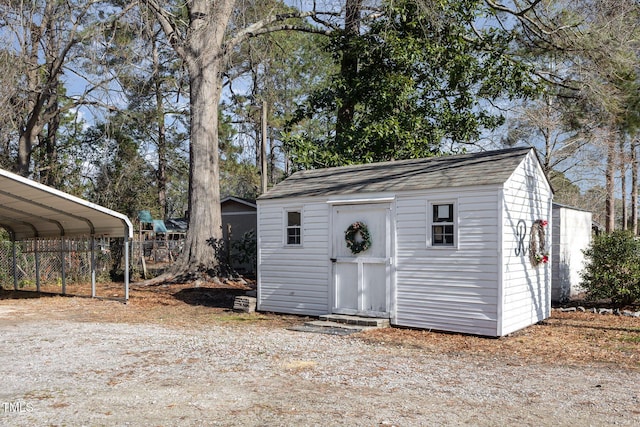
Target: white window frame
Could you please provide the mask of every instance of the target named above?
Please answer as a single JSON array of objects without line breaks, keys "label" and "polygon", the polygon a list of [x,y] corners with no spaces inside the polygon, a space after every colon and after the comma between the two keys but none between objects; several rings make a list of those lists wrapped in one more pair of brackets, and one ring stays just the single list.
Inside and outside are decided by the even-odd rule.
[{"label": "white window frame", "polygon": [[[427,247],[435,249],[457,249],[459,240],[458,211],[458,200],[454,199],[449,199],[447,200],[443,200],[429,201],[427,204]],[[434,244],[434,238],[433,227],[437,225],[452,226],[453,230],[452,234],[453,238],[453,244]],[[433,215],[434,206],[439,206],[442,205],[452,205],[452,222],[434,222],[434,213]]]},{"label": "white window frame", "polygon": [[[303,209],[300,207],[296,207],[294,208],[287,208],[283,210],[283,245],[287,247],[302,247],[303,241]],[[297,226],[289,226],[289,213],[299,213],[300,217],[300,224]],[[289,233],[290,229],[294,229],[297,228],[299,232],[299,243],[289,243]]]}]

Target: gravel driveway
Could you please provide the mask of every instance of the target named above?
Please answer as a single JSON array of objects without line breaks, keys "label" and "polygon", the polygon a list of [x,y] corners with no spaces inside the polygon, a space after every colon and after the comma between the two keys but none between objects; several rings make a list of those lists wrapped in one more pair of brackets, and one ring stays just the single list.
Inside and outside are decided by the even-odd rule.
[{"label": "gravel driveway", "polygon": [[46,320],[12,316],[10,305],[0,309],[0,362],[4,370],[0,384],[0,425],[23,426],[48,425],[158,425],[322,426],[513,425],[638,425],[640,421],[640,372],[608,366],[521,366],[516,357],[511,360],[433,354],[416,349],[363,343],[356,335],[340,336],[298,332],[252,324],[244,326],[207,326],[206,330],[151,324],[93,323],[70,320]]}]

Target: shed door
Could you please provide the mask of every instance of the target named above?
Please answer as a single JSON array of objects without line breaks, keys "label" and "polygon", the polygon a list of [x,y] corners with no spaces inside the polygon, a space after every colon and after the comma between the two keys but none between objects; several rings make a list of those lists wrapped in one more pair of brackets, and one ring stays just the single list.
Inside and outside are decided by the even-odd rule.
[{"label": "shed door", "polygon": [[[389,317],[389,299],[391,260],[390,221],[390,204],[359,204],[334,206],[333,210],[332,227],[334,277],[333,282],[333,313],[382,317]],[[345,238],[345,234],[350,225],[359,222],[366,224],[370,236],[371,244],[370,248],[355,255],[348,247]],[[361,235],[357,235],[355,239],[360,240]]]}]

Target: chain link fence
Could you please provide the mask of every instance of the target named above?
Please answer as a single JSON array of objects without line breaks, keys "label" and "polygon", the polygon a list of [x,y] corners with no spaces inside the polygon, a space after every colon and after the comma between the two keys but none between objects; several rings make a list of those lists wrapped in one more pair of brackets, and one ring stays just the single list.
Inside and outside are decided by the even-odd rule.
[{"label": "chain link fence", "polygon": [[[0,239],[0,286],[4,289],[13,289],[15,284],[19,290],[36,290],[38,284],[52,291],[62,287],[64,269],[65,284],[78,284],[91,283],[91,239],[87,237],[67,239],[43,239],[19,241],[15,243],[15,268],[16,272],[14,280],[14,245],[9,241]],[[118,252],[122,252],[123,239],[95,239],[94,243],[95,247],[94,255],[96,270],[96,281],[111,281],[114,270],[113,259],[114,248]]]},{"label": "chain link fence", "polygon": [[[19,241],[15,243],[15,268],[16,272],[14,280],[14,246],[11,241],[0,239],[0,289],[13,290],[15,286],[19,290],[36,291],[40,285],[40,291],[58,293],[65,291],[70,294],[91,294],[92,266],[91,237],[80,238],[44,239]],[[133,281],[155,277],[170,268],[182,251],[185,239],[169,240],[160,241],[150,240],[135,240],[130,242],[129,261],[129,277]],[[109,296],[116,296],[110,290],[124,281],[124,238],[99,238],[94,240],[94,254],[96,282],[102,285],[98,288],[109,289]],[[237,242],[228,242],[219,253],[220,262],[229,266],[233,271],[250,277],[255,274],[256,251],[255,235],[249,233]]]},{"label": "chain link fence", "polygon": [[[70,239],[45,239],[20,241],[15,243],[16,274],[14,282],[13,243],[7,240],[0,240],[0,287],[7,290],[13,289],[15,284],[19,290],[37,290],[38,280],[40,286],[54,291],[57,286],[61,292],[64,265],[65,284],[91,284],[91,238],[86,237]],[[135,280],[152,277],[166,270],[181,253],[183,240],[160,244],[154,241],[134,241],[130,243],[130,279]],[[96,239],[94,253],[96,269],[96,282],[103,283],[124,281],[124,239]],[[39,277],[35,276],[39,271]]]}]

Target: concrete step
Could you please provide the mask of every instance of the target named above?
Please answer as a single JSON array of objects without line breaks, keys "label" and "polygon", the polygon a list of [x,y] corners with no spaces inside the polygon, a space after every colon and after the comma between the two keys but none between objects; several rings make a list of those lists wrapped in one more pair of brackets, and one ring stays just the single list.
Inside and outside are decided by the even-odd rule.
[{"label": "concrete step", "polygon": [[302,325],[295,326],[287,329],[302,332],[311,332],[338,335],[347,335],[358,332],[368,330],[379,328],[389,327],[389,319],[383,318],[377,318],[329,314],[327,315],[319,316],[319,320],[315,320],[306,322]]},{"label": "concrete step", "polygon": [[327,314],[319,316],[319,321],[331,322],[337,324],[359,326],[377,328],[384,328],[389,327],[390,323],[388,318],[378,318],[357,316],[336,314]]},{"label": "concrete step", "polygon": [[310,321],[300,325],[293,326],[286,329],[299,332],[308,332],[325,334],[336,335],[348,335],[370,329],[374,329],[371,327],[353,325],[349,325],[341,323],[322,321]]},{"label": "concrete step", "polygon": [[351,330],[356,331],[360,331],[368,329],[372,329],[374,327],[359,325],[342,323],[322,320],[316,320],[303,323],[305,326],[309,326],[327,328],[337,328]]}]

